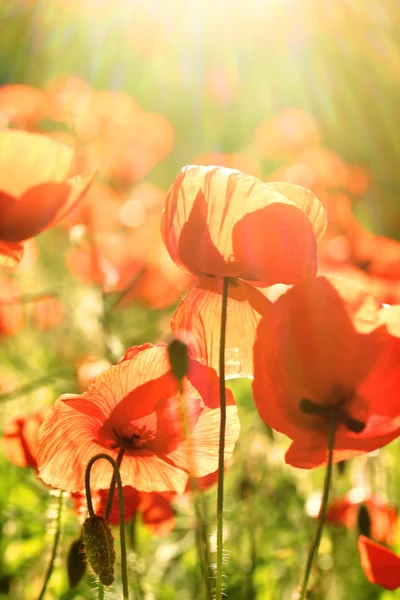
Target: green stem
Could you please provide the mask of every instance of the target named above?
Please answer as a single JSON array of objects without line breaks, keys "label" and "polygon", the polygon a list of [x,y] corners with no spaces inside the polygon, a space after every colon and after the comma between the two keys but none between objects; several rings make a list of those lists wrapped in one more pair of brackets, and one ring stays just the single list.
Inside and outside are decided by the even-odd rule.
[{"label": "green stem", "polygon": [[217,541],[216,564],[216,600],[222,600],[223,592],[223,510],[224,488],[224,463],[225,441],[226,419],[226,400],[225,377],[225,348],[228,294],[229,282],[229,277],[223,277],[222,301],[219,362],[220,392],[220,423],[219,446],[218,477],[217,514]]},{"label": "green stem", "polygon": [[[117,481],[115,473],[115,469],[111,481],[107,501],[105,509],[104,518],[108,520],[111,510],[112,504],[115,488]],[[119,470],[125,450],[125,446],[121,446],[116,460],[116,464],[118,468],[118,473],[119,475]]]},{"label": "green stem", "polygon": [[325,478],[324,487],[319,517],[313,543],[310,549],[307,561],[299,600],[304,600],[306,597],[307,587],[313,564],[317,554],[320,542],[325,521],[325,517],[328,503],[329,494],[333,468],[333,461],[332,463],[336,425],[336,416],[335,411],[332,411],[330,415],[328,439],[328,460]]},{"label": "green stem", "polygon": [[[88,509],[91,517],[94,516],[93,506],[91,501],[90,480],[90,475],[91,469],[95,461],[102,458],[108,460],[112,466],[114,471],[112,482],[114,481],[114,488],[116,483],[118,488],[119,508],[119,513],[121,556],[121,568],[122,576],[123,596],[124,600],[129,600],[126,553],[125,527],[124,510],[124,504],[122,483],[119,468],[122,458],[124,448],[122,447],[119,452],[117,461],[107,454],[99,454],[91,458],[86,469],[85,484]],[[99,599],[104,598],[104,590],[102,584],[99,584]],[[108,499],[109,501],[111,496],[110,509],[114,490],[113,488],[111,495],[111,486]],[[108,520],[109,512],[105,516],[105,520]]]},{"label": "green stem", "polygon": [[62,507],[63,493],[64,492],[60,491],[58,504],[58,508],[56,528],[56,532],[54,538],[52,554],[43,585],[42,589],[38,598],[38,600],[42,600],[44,597],[48,583],[50,579],[53,569],[58,547],[59,540],[61,532],[61,523]]}]

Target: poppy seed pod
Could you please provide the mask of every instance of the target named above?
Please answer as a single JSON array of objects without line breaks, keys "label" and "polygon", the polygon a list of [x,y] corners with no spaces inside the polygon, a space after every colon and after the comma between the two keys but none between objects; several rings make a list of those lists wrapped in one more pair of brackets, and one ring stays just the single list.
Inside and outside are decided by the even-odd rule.
[{"label": "poppy seed pod", "polygon": [[100,582],[104,585],[109,586],[114,582],[114,565],[116,557],[114,545],[114,539],[108,522],[101,516],[95,515],[87,518],[83,526],[83,538],[87,559],[89,564],[93,570],[99,577]]}]

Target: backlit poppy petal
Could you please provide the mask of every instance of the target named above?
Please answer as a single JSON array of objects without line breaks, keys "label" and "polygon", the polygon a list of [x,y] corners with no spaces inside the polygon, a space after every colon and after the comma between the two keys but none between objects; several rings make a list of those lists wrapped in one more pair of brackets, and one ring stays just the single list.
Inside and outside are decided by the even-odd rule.
[{"label": "backlit poppy petal", "polygon": [[[171,328],[176,338],[184,333],[190,335],[190,353],[203,364],[213,367],[219,373],[219,355],[220,335],[222,296],[222,281],[218,278],[202,278],[199,284],[191,289],[180,303],[171,320]],[[229,287],[227,311],[227,326],[225,348],[225,373],[227,378],[253,376],[253,347],[256,329],[261,316],[269,309],[270,303],[258,290],[246,283],[239,280],[231,280]]]},{"label": "backlit poppy petal", "polygon": [[[316,269],[315,246],[315,237],[311,221],[295,202],[257,179],[237,171],[220,167],[192,166],[183,167],[168,193],[161,228],[164,241],[173,260],[181,267],[196,275],[212,275],[220,277],[234,277],[265,282],[269,284],[280,282],[292,283],[309,274],[314,274]],[[298,203],[307,207],[308,214],[313,216],[320,213],[320,209],[314,209],[302,200]],[[318,216],[317,235],[321,233],[321,218]],[[319,206],[318,200],[314,197],[315,204]],[[287,258],[291,252],[291,261]]]},{"label": "backlit poppy petal", "polygon": [[16,198],[22,195],[32,187],[47,183],[63,183],[70,175],[75,153],[70,147],[59,143],[43,135],[35,134],[17,130],[5,130],[0,132],[0,190]]},{"label": "backlit poppy petal", "polygon": [[358,550],[362,567],[367,578],[371,583],[375,583],[389,590],[397,590],[400,586],[400,557],[387,548],[376,543],[364,536],[360,536],[358,540]]},{"label": "backlit poppy petal", "polygon": [[13,267],[17,265],[21,260],[24,252],[24,248],[22,243],[17,243],[5,242],[0,239],[0,266],[9,267]]}]

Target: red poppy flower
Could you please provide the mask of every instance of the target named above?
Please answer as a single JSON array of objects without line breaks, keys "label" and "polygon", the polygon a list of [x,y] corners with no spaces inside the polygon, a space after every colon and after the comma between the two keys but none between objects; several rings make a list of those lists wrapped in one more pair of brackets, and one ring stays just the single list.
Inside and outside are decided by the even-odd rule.
[{"label": "red poppy flower", "polygon": [[390,442],[400,434],[400,414],[398,400],[400,389],[399,369],[400,363],[400,339],[389,334],[385,322],[388,316],[374,298],[350,281],[318,277],[303,282],[292,288],[272,305],[269,315],[260,322],[254,347],[255,372],[253,385],[254,397],[260,416],[267,424],[291,437],[292,444],[286,455],[286,462],[298,467],[311,468],[326,464],[328,456],[328,424],[333,410],[336,417],[336,428],[333,458],[335,462],[376,449]]},{"label": "red poppy flower", "polygon": [[16,130],[0,131],[0,251],[3,264],[11,265],[21,259],[23,248],[21,242],[38,234],[61,219],[85,193],[93,177],[83,180],[77,178],[69,179],[75,155],[72,149],[45,136]]},{"label": "red poppy flower", "polygon": [[239,172],[221,167],[187,166],[181,170],[168,193],[161,228],[164,241],[172,258],[177,265],[195,275],[240,278],[257,282],[264,285],[279,283],[293,284],[316,273],[316,240],[322,236],[326,226],[325,213],[317,198],[307,189],[283,183],[265,184],[257,179]]},{"label": "red poppy flower", "polygon": [[[165,535],[174,527],[175,521],[175,514],[170,503],[175,494],[171,492],[160,493],[154,492],[149,493],[141,492],[130,486],[123,486],[124,506],[124,518],[126,522],[134,518],[137,513],[141,514],[143,521],[151,530],[154,535]],[[109,490],[96,490],[92,491],[92,501],[94,510],[97,515],[104,516]],[[86,495],[82,493],[72,493],[76,512],[85,520],[87,513]],[[118,525],[120,519],[118,493],[114,494],[108,521],[113,525]]]},{"label": "red poppy flower", "polygon": [[342,525],[349,529],[354,529],[358,521],[358,514],[361,506],[364,506],[368,512],[371,529],[371,537],[379,542],[390,544],[395,542],[397,533],[396,529],[397,521],[397,510],[395,506],[387,504],[376,497],[371,497],[363,499],[354,499],[351,494],[343,498],[338,498],[329,506],[325,517],[326,521],[338,525]]},{"label": "red poppy flower", "polygon": [[[175,491],[182,494],[189,475],[204,476],[218,467],[218,437],[220,416],[219,403],[219,381],[215,371],[190,360],[188,377],[183,380],[190,432],[188,439],[184,438],[178,385],[170,370],[166,347],[143,345],[133,357],[106,371],[98,377],[86,393],[80,396],[63,395],[56,403],[53,411],[40,430],[39,473],[45,483],[72,492],[84,489],[85,470],[89,459],[97,453],[104,452],[116,458],[121,448],[125,449],[120,469],[123,485],[132,485],[140,491],[152,492]],[[240,429],[232,393],[228,392],[228,418],[226,444],[227,458],[231,454]],[[113,471],[106,461],[97,461],[92,470],[91,484],[94,489],[108,489]]]},{"label": "red poppy flower", "polygon": [[398,589],[400,586],[400,557],[387,548],[374,542],[365,536],[360,536],[358,542],[358,549],[363,570],[367,578],[371,583],[375,583],[391,591]]},{"label": "red poppy flower", "polygon": [[38,412],[26,417],[22,416],[14,418],[6,424],[3,435],[2,444],[5,453],[10,462],[20,467],[25,467],[29,466],[35,469],[37,468],[37,458],[39,439],[39,429],[50,409],[46,408]]}]

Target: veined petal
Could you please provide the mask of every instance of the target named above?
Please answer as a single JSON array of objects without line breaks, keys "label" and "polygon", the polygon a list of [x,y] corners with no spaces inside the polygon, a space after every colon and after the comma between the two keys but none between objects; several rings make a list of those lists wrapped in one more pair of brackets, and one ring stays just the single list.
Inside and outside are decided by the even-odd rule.
[{"label": "veined petal", "polygon": [[[199,284],[188,292],[179,305],[172,318],[171,328],[175,336],[179,337],[183,332],[190,335],[190,349],[193,356],[203,364],[211,366],[219,373],[219,358],[220,336],[222,301],[222,280],[215,278],[202,278]],[[229,284],[227,314],[227,325],[225,349],[225,369],[227,378],[253,376],[253,347],[256,329],[262,314],[268,311],[271,304],[258,290],[244,282],[234,280]]]}]

